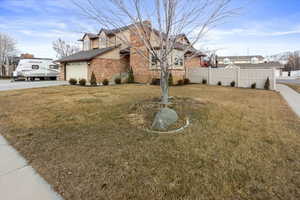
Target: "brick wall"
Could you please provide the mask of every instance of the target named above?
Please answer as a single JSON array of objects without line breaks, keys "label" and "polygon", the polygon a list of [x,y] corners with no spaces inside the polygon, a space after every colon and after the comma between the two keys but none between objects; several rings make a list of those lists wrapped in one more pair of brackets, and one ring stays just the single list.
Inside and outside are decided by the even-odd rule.
[{"label": "brick wall", "polygon": [[188,68],[201,67],[201,65],[200,58],[198,57],[194,57],[190,59],[188,58],[186,59],[185,64],[186,68]]},{"label": "brick wall", "polygon": [[129,59],[128,57],[124,57],[120,59],[95,58],[90,62],[90,66],[88,68],[88,78],[89,80],[93,71],[95,75],[98,82],[100,82],[106,79],[113,81],[112,79],[118,76],[122,73],[128,72],[129,66]]},{"label": "brick wall", "polygon": [[58,79],[61,80],[65,80],[65,64],[60,64],[59,67],[59,74]]}]

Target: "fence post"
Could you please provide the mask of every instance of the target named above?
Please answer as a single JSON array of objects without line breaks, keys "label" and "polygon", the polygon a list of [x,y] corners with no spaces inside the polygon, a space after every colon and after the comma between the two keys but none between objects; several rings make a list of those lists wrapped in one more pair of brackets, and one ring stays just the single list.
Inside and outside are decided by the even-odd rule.
[{"label": "fence post", "polygon": [[237,70],[236,73],[236,80],[237,84],[236,82],[236,87],[240,87],[240,68],[235,69]]},{"label": "fence post", "polygon": [[207,81],[209,86],[211,83],[211,67],[209,65],[208,72],[208,80]]},{"label": "fence post", "polygon": [[276,87],[276,69],[274,68],[272,68],[272,74],[273,78],[272,82],[273,86],[273,90],[274,90],[278,89]]}]

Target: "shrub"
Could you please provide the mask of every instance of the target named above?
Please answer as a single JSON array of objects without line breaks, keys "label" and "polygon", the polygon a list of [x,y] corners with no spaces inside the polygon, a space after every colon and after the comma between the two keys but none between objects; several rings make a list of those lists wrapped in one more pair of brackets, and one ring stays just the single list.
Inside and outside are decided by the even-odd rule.
[{"label": "shrub", "polygon": [[73,78],[72,77],[69,81],[69,84],[72,85],[76,85],[77,84],[77,80]]},{"label": "shrub", "polygon": [[115,80],[115,84],[121,84],[121,78],[116,78]]},{"label": "shrub", "polygon": [[90,82],[91,86],[97,86],[97,82],[94,72],[92,72]]},{"label": "shrub", "polygon": [[190,80],[187,78],[184,79],[184,84],[190,84]]},{"label": "shrub", "polygon": [[207,84],[207,80],[205,79],[203,79],[202,82],[202,84]]},{"label": "shrub", "polygon": [[86,84],[86,79],[81,79],[80,78],[79,83],[81,86],[85,86]]},{"label": "shrub", "polygon": [[230,83],[231,87],[235,87],[235,81],[233,81]]},{"label": "shrub", "polygon": [[158,78],[152,78],[151,83],[151,85],[160,85],[160,79]]},{"label": "shrub", "polygon": [[109,81],[106,79],[105,78],[102,82],[103,85],[109,85]]},{"label": "shrub", "polygon": [[270,82],[269,77],[268,77],[265,83],[264,88],[265,90],[269,90],[270,88]]},{"label": "shrub", "polygon": [[168,81],[169,86],[172,86],[173,84],[173,78],[172,73],[170,73]]},{"label": "shrub", "polygon": [[184,85],[184,80],[181,80],[181,79],[177,81],[177,85]]},{"label": "shrub", "polygon": [[222,84],[221,80],[220,82],[219,80],[218,85],[221,86]]},{"label": "shrub", "polygon": [[254,89],[256,89],[256,83],[252,83],[254,84],[251,84],[251,88]]},{"label": "shrub", "polygon": [[130,68],[128,74],[128,83],[134,83],[134,76],[132,68]]}]

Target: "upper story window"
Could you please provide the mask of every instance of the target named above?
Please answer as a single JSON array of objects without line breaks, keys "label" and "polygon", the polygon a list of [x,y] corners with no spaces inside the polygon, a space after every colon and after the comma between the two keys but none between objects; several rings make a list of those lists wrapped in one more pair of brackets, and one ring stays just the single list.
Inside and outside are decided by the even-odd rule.
[{"label": "upper story window", "polygon": [[183,68],[184,66],[184,53],[183,51],[175,50],[172,53],[171,57],[172,63],[171,61],[172,65],[171,67],[176,68]]},{"label": "upper story window", "polygon": [[174,63],[175,67],[182,67],[183,65],[183,57],[177,56],[174,58]]},{"label": "upper story window", "polygon": [[157,68],[158,66],[158,60],[156,56],[152,55],[151,56],[151,68]]}]

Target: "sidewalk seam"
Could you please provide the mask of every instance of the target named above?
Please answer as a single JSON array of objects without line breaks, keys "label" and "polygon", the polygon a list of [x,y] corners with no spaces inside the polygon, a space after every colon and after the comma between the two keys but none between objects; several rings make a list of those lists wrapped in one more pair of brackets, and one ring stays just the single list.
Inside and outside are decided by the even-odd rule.
[{"label": "sidewalk seam", "polygon": [[26,167],[30,167],[29,166],[28,164],[25,165],[20,167],[9,171],[5,173],[1,174],[0,173],[0,177],[7,175],[14,172],[22,169]]}]

